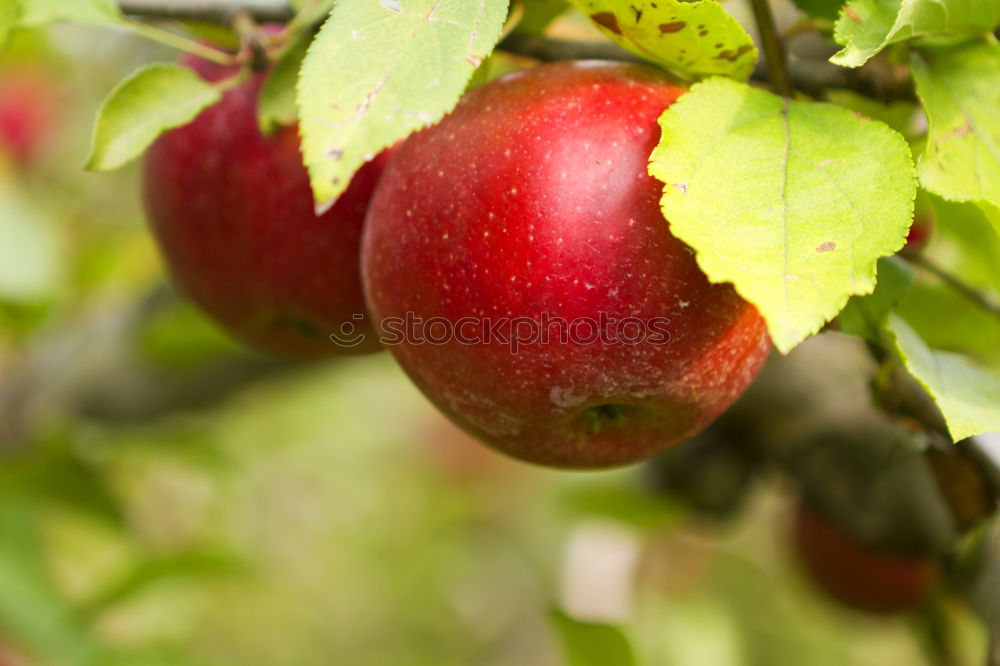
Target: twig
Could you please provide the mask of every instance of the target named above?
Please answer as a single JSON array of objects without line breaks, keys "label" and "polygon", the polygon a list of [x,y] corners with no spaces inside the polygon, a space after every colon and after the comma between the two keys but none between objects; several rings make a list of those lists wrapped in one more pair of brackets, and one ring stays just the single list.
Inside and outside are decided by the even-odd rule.
[{"label": "twig", "polygon": [[795,87],[789,74],[787,57],[784,46],[778,33],[768,0],[752,0],[752,6],[766,59],[771,76],[771,85],[777,93],[787,98],[793,97],[795,93]]},{"label": "twig", "polygon": [[[915,99],[912,83],[904,66],[894,70],[874,63],[863,68],[853,69],[842,68],[823,60],[795,60],[787,63],[785,71],[796,89],[815,97],[821,97],[827,89],[848,89],[883,101]],[[150,19],[192,19],[230,25],[236,13],[242,11],[259,23],[295,21],[297,15],[286,0],[119,0],[120,7],[129,15]],[[571,41],[511,32],[500,43],[498,49],[544,61],[591,59],[616,60],[644,63],[648,61],[608,42]],[[763,60],[755,68],[753,79],[759,82],[769,82],[771,74]],[[297,16],[305,16],[307,12],[303,11]]]},{"label": "twig", "polygon": [[[864,95],[882,100],[915,100],[912,83],[904,71],[871,66],[858,69],[842,68],[824,60],[794,60],[789,65],[789,73],[797,89],[815,97],[821,97],[827,89],[849,89]],[[512,32],[499,43],[498,48],[505,51],[547,62],[561,60],[588,59],[613,60],[648,64],[648,60],[627,51],[609,42],[593,42],[571,41]],[[764,61],[758,63],[752,77],[755,81],[768,82],[770,76]]]},{"label": "twig", "polygon": [[119,0],[118,4],[126,14],[154,19],[191,20],[198,20],[216,23],[229,24],[237,12],[245,12],[261,23],[269,22],[283,23],[293,19],[295,12],[287,0]]},{"label": "twig", "polygon": [[198,56],[206,60],[225,66],[236,64],[236,57],[220,50],[176,34],[139,21],[131,20],[125,20],[128,27],[134,31],[152,40]]},{"label": "twig", "polygon": [[908,262],[934,275],[953,289],[981,308],[1000,318],[1000,304],[995,303],[979,291],[945,269],[939,266],[921,254],[914,254],[904,257]]}]

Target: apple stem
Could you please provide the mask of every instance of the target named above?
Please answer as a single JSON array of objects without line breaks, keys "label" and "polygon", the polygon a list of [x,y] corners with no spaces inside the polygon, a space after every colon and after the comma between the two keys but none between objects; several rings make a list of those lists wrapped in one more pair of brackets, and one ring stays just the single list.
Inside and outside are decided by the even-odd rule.
[{"label": "apple stem", "polygon": [[212,62],[225,66],[231,66],[237,63],[236,57],[223,51],[142,22],[133,20],[127,19],[126,24],[130,29],[152,40],[192,54]]},{"label": "apple stem", "polygon": [[784,47],[778,32],[768,0],[752,0],[752,6],[769,71],[772,86],[777,93],[787,98],[793,98],[795,91],[794,86],[789,73],[787,57]]},{"label": "apple stem", "polygon": [[984,310],[1000,318],[1000,304],[995,303],[978,290],[929,259],[922,254],[913,254],[911,255],[900,255],[909,263],[935,276],[947,285]]}]

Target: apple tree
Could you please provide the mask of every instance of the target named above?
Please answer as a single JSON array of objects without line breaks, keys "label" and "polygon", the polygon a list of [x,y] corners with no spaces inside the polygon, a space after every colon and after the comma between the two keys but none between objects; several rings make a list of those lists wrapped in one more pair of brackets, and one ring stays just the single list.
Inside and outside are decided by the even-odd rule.
[{"label": "apple tree", "polygon": [[[1000,664],[1000,47],[998,0],[273,0],[0,0],[0,50],[34,55],[0,65],[0,299],[8,373],[0,382],[0,447],[20,452],[0,463],[0,492],[15,498],[0,513],[0,665],[9,641],[12,663],[203,663],[181,650],[171,657],[123,648],[98,630],[103,611],[153,580],[231,575],[242,566],[230,552],[194,548],[166,557],[138,557],[129,573],[80,602],[37,566],[47,524],[32,509],[37,495],[84,507],[124,536],[130,519],[97,455],[73,443],[96,421],[109,439],[150,438],[166,414],[219,412],[235,392],[340,363],[378,363],[384,348],[435,407],[462,430],[446,431],[475,453],[425,452],[461,504],[481,485],[502,502],[516,472],[497,472],[467,436],[517,459],[556,468],[599,469],[643,462],[639,472],[584,477],[561,489],[574,514],[611,519],[627,532],[579,537],[599,548],[657,553],[670,521],[708,524],[716,537],[751,512],[766,486],[783,499],[783,540],[808,589],[878,622],[906,621],[927,664]],[[35,35],[71,42],[80,34],[130,35],[149,44],[124,79],[102,82],[88,152],[58,185],[68,203],[75,189],[132,186],[173,288],[157,280],[110,316],[55,295],[67,273],[87,274],[122,248],[83,239],[70,261],[39,216],[45,134],[67,113],[50,83],[67,64],[42,66]],[[786,598],[763,610],[761,579],[735,570],[743,560],[676,540],[662,549],[683,574],[635,573],[652,589],[693,579],[734,592],[731,609],[660,601],[659,615],[591,612],[569,592],[555,602],[548,626],[572,666],[685,663],[685,632],[745,636],[743,659],[720,652],[712,663],[774,663],[780,650],[796,650],[804,664],[862,663],[825,655],[845,632],[804,629],[783,644],[767,643],[775,625],[798,626]],[[84,303],[112,292],[117,278],[71,281]],[[103,354],[87,358],[86,328],[114,330]],[[121,348],[136,329],[148,337],[141,359]],[[451,492],[387,474],[414,494]],[[586,560],[568,547],[565,581]],[[473,556],[472,546],[456,536],[455,560]],[[165,366],[151,371],[149,360],[166,349]],[[581,321],[595,337],[579,339]]]}]

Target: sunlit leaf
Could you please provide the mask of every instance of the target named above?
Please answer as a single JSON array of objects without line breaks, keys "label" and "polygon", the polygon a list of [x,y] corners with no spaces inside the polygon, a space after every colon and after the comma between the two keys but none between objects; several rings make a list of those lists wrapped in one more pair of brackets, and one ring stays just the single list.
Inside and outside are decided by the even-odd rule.
[{"label": "sunlit leaf", "polygon": [[967,357],[955,353],[932,350],[901,317],[894,315],[890,319],[890,325],[896,341],[897,348],[909,371],[927,390],[936,401],[944,416],[952,438],[956,441],[980,434],[1000,431],[1000,371],[991,370],[974,363]]},{"label": "sunlit leaf", "polygon": [[911,67],[918,93],[929,118],[929,135],[926,150],[919,160],[918,172],[922,186],[946,199],[989,202],[995,206],[1000,204],[1000,72],[1000,43],[980,43],[953,49],[913,53]]},{"label": "sunlit leaf", "polygon": [[743,297],[755,304],[767,322],[773,341],[785,353],[839,312],[851,295],[870,293],[875,285],[875,261],[900,249],[911,222],[915,189],[913,166],[905,139],[888,127],[835,105],[787,100],[740,83],[718,78],[697,84],[661,117],[662,139],[651,158],[650,173],[665,183],[662,207],[673,234],[695,249],[699,265],[713,282],[732,282]]},{"label": "sunlit leaf", "polygon": [[844,67],[859,67],[888,45],[921,36],[967,32],[971,34],[991,31],[1000,21],[1000,4],[991,0],[850,0],[842,11],[835,27],[835,41],[845,47],[832,57],[831,61]]},{"label": "sunlit leaf", "polygon": [[592,19],[610,39],[628,50],[652,61],[687,79],[698,79],[713,75],[727,76],[742,81],[748,80],[757,59],[757,51],[751,38],[737,21],[715,0],[684,2],[680,0],[572,0],[573,4]]},{"label": "sunlit leaf", "polygon": [[366,161],[415,130],[436,122],[456,104],[471,76],[497,42],[506,17],[507,0],[340,0],[311,46],[303,64],[298,87],[298,104],[304,157],[319,210],[327,209],[347,186],[354,172]]},{"label": "sunlit leaf", "polygon": [[173,64],[155,63],[141,68],[113,89],[100,108],[95,126],[91,152],[86,168],[97,171],[109,171],[119,168],[141,155],[163,132],[186,124],[192,120],[204,109],[219,101],[221,94],[216,87],[202,79],[190,69]]}]

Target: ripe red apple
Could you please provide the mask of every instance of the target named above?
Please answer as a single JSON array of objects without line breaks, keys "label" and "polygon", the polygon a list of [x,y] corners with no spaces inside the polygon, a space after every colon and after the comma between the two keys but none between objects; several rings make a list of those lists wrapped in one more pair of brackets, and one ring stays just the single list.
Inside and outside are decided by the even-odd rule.
[{"label": "ripe red apple", "polygon": [[800,507],[794,519],[793,541],[804,566],[821,588],[836,600],[849,607],[871,613],[892,613],[915,609],[923,602],[938,578],[939,568],[931,557],[891,553],[862,544],[838,527],[806,507]]},{"label": "ripe red apple", "polygon": [[18,165],[27,166],[32,162],[46,138],[57,124],[60,101],[53,75],[45,70],[27,65],[10,65],[0,71],[0,153],[7,153]]},{"label": "ripe red apple", "polygon": [[[283,128],[271,136],[263,136],[257,126],[257,102],[264,74],[259,74],[224,93],[223,100],[200,114],[192,123],[166,133],[152,146],[145,161],[144,192],[148,217],[172,274],[180,289],[232,334],[262,351],[295,359],[372,352],[379,348],[366,314],[359,273],[359,244],[366,206],[388,155],[381,155],[358,171],[348,189],[328,212],[316,217],[306,171],[302,164],[296,127]],[[181,62],[212,82],[232,75],[236,71],[187,56]]]},{"label": "ripe red apple", "polygon": [[656,70],[626,63],[583,62],[551,64],[511,74],[471,91],[444,121],[407,139],[388,166],[370,206],[362,248],[362,270],[369,307],[396,359],[425,394],[459,425],[487,444],[526,461],[561,467],[592,468],[626,464],[649,456],[701,430],[739,396],[760,370],[770,346],[761,316],[728,285],[711,285],[698,268],[691,250],[673,237],[658,205],[663,186],[647,174],[647,158],[659,139],[658,115],[685,90]]}]

